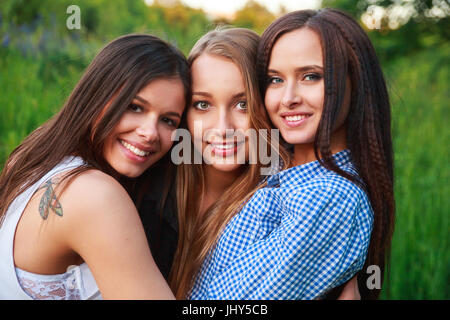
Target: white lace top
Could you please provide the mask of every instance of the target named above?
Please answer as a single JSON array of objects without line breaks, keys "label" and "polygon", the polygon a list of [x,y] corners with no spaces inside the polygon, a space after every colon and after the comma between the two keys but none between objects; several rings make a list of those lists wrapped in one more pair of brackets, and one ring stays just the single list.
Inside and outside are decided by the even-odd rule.
[{"label": "white lace top", "polygon": [[31,297],[36,300],[81,300],[79,289],[75,285],[76,280],[71,273],[67,272],[63,274],[51,275],[43,275],[31,273],[17,268],[15,268],[18,280],[23,290]]},{"label": "white lace top", "polygon": [[26,190],[21,194],[12,202],[4,216],[4,220],[0,228],[0,300],[25,300],[34,299],[57,300],[82,299],[101,299],[101,295],[96,284],[95,280],[86,263],[76,266],[70,266],[64,274],[49,275],[34,274],[15,267],[13,253],[14,238],[17,225],[26,206],[38,187],[55,175],[59,173],[71,170],[82,165],[84,161],[78,157],[67,157],[61,163],[51,170],[35,184]]},{"label": "white lace top", "polygon": [[101,295],[97,287],[94,279],[86,263],[79,266],[70,266],[64,274],[47,275],[37,274],[28,272],[16,267],[15,269],[18,281],[23,290],[34,300],[84,300],[101,299]]}]

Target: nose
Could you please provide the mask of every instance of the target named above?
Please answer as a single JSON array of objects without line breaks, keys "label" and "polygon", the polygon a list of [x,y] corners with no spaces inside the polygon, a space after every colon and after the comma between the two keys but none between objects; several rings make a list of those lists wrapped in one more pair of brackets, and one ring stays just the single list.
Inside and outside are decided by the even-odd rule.
[{"label": "nose", "polygon": [[228,130],[228,134],[233,134],[235,128],[233,123],[232,116],[228,109],[229,108],[224,107],[220,107],[219,110],[217,122],[215,126],[215,130],[217,134],[225,138]]},{"label": "nose", "polygon": [[159,137],[158,129],[157,127],[158,121],[157,117],[153,116],[148,117],[150,118],[145,119],[136,129],[136,133],[147,142],[152,143],[157,141]]},{"label": "nose", "polygon": [[288,81],[282,96],[281,105],[288,108],[293,108],[298,105],[301,101],[301,97],[299,88],[296,82],[294,81]]}]

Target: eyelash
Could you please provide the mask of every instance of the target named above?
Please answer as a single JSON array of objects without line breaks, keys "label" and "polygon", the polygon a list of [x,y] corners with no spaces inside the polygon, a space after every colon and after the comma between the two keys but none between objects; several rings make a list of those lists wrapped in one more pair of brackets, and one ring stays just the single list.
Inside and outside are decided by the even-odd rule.
[{"label": "eyelash", "polygon": [[169,118],[165,118],[165,117],[161,120],[164,122],[171,127],[177,128],[176,127],[178,126],[177,122]]},{"label": "eyelash", "polygon": [[[203,111],[207,110],[210,106],[208,102],[204,101],[197,101],[193,103],[193,107],[197,109],[198,110]],[[207,105],[207,108],[204,109],[199,107],[200,104],[204,104],[203,103]]]},{"label": "eyelash", "polygon": [[[204,101],[197,101],[193,103],[194,108],[201,111],[205,111],[209,109],[210,105],[208,102]],[[244,101],[240,101],[235,105],[238,110],[245,111],[247,110],[247,101],[243,100]],[[203,103],[207,105],[207,108],[200,108],[199,105]],[[244,107],[239,107],[240,104],[244,104]]]},{"label": "eyelash", "polygon": [[[318,81],[322,79],[322,75],[318,73],[307,73],[309,74],[305,74],[302,78],[302,81]],[[284,82],[281,78],[276,76],[273,76],[268,78],[268,84],[276,84]],[[313,79],[307,80],[308,77],[314,77]],[[274,82],[275,80],[279,80],[281,82]]]},{"label": "eyelash", "polygon": [[[143,109],[144,108],[136,104],[131,103],[133,104],[131,104],[128,106],[128,110],[129,110],[136,113],[142,112]],[[138,109],[139,109],[139,111],[135,110]]]},{"label": "eyelash", "polygon": [[[237,109],[242,111],[246,111],[247,109],[247,101],[239,101],[236,105]],[[240,104],[244,104],[244,107],[242,108],[238,107]]]},{"label": "eyelash", "polygon": [[278,80],[283,81],[281,78],[273,76],[274,77],[269,77],[267,81],[269,85],[272,84],[276,84],[280,82],[275,83],[274,80]]},{"label": "eyelash", "polygon": [[[139,113],[143,111],[143,107],[139,105],[133,103],[128,106],[128,110],[135,113]],[[163,117],[162,120],[165,123],[169,126],[174,128],[178,127],[178,123],[176,121],[166,117]],[[138,109],[139,109],[139,111],[135,110]]]},{"label": "eyelash", "polygon": [[311,76],[315,78],[313,79],[308,81],[317,81],[321,79],[322,79],[322,75],[317,73],[309,73],[305,75],[304,75],[303,79],[308,78],[306,77],[311,77]]}]

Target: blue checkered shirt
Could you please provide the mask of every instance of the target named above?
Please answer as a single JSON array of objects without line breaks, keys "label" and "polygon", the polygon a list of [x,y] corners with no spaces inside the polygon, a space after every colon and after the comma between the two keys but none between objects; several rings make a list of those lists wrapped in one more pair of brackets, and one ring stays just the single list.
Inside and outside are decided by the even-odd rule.
[{"label": "blue checkered shirt", "polygon": [[[267,186],[258,190],[239,212],[229,222],[220,236],[216,245],[209,253],[195,279],[193,287],[188,295],[188,299],[313,299],[322,297],[327,291],[348,281],[363,267],[367,253],[373,221],[373,212],[367,194],[354,183],[332,171],[328,170],[316,161],[287,169],[272,176],[267,180]],[[350,150],[343,150],[333,156],[335,162],[342,169],[353,174],[357,174],[350,160]]]}]

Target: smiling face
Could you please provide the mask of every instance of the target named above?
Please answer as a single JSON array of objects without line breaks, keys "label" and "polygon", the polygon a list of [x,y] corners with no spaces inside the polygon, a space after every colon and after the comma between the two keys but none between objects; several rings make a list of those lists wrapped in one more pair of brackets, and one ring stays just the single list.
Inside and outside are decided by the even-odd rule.
[{"label": "smiling face", "polygon": [[187,112],[187,124],[197,150],[202,152],[205,161],[216,169],[222,171],[232,171],[240,167],[247,157],[247,140],[242,133],[249,128],[249,120],[247,116],[247,106],[246,93],[241,72],[237,66],[230,60],[220,56],[203,53],[195,59],[191,67],[192,77],[192,103]]},{"label": "smiling face", "polygon": [[132,178],[140,176],[143,172],[160,159],[168,152],[172,145],[171,134],[178,126],[185,106],[184,87],[180,79],[157,79],[152,81],[138,92],[125,112],[105,141],[103,153],[106,161],[120,174]]},{"label": "smiling face", "polygon": [[[323,56],[320,39],[317,33],[307,28],[302,28],[284,34],[278,39],[273,47],[268,68],[268,74],[269,82],[265,97],[266,107],[273,124],[279,129],[286,142],[296,145],[307,144],[312,146],[322,114],[324,102],[324,75]],[[343,108],[334,127],[335,130],[342,127],[348,112],[350,97],[350,81],[347,80],[346,91]]]}]

